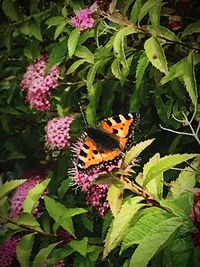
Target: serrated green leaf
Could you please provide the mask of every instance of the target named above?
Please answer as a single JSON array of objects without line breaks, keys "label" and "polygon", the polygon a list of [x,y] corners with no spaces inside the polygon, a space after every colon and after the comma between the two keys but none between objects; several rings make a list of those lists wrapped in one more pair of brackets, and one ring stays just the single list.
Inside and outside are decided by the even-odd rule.
[{"label": "serrated green leaf", "polygon": [[35,20],[33,19],[32,18],[29,22],[29,27],[31,36],[34,36],[37,40],[41,41],[43,40],[40,27],[39,23]]},{"label": "serrated green leaf", "polygon": [[17,187],[22,184],[27,180],[25,179],[20,179],[18,180],[14,180],[8,181],[3,184],[0,189],[0,198],[4,197],[6,195],[11,191]]},{"label": "serrated green leaf", "polygon": [[159,27],[160,21],[160,16],[162,4],[162,0],[158,0],[157,3],[157,5],[156,5],[152,8],[149,10],[149,14],[150,20],[152,25],[157,27],[158,25]]},{"label": "serrated green leaf", "polygon": [[10,222],[9,227],[9,228],[14,229],[21,229],[20,224],[22,227],[22,229],[24,229],[23,226],[27,226],[34,230],[34,229],[38,230],[42,232],[41,227],[40,229],[40,225],[39,223],[33,215],[24,213],[22,214],[21,214],[18,218],[14,220],[18,225],[19,226],[11,224]]},{"label": "serrated green leaf", "polygon": [[139,0],[136,0],[133,6],[131,11],[130,18],[131,22],[135,25],[138,20],[138,18],[141,8],[142,4],[141,2],[143,1]]},{"label": "serrated green leaf", "polygon": [[152,207],[147,209],[146,209],[142,212],[141,217],[137,220],[135,224],[129,228],[128,232],[125,236],[121,246],[121,250],[120,253],[121,253],[130,247],[134,244],[139,244],[145,236],[149,234],[150,231],[160,223],[165,220],[172,216],[171,215],[165,211],[162,210],[158,208]]},{"label": "serrated green leaf", "polygon": [[152,64],[154,66],[162,72],[166,74],[167,74],[168,70],[167,62],[165,56],[163,49],[158,39],[159,38],[154,37],[150,37],[149,39],[145,41],[144,48],[147,56],[149,60]]},{"label": "serrated green leaf", "polygon": [[117,217],[117,213],[118,214],[122,204],[123,192],[123,186],[121,186],[113,184],[113,185],[110,186],[108,190],[107,197],[109,204],[111,210],[114,217],[114,218]]},{"label": "serrated green leaf", "polygon": [[93,222],[84,214],[80,216],[80,218],[85,228],[91,232],[93,232]]},{"label": "serrated green leaf", "polygon": [[[161,197],[162,199],[163,187],[163,174],[162,172],[157,175],[153,177],[153,178],[146,186],[147,191],[152,195],[155,200],[160,201]],[[160,158],[159,152],[158,154],[157,152],[151,159],[150,157],[149,163],[152,163],[148,165],[151,166],[151,164],[155,164],[159,162]],[[147,169],[146,170],[147,172]]]},{"label": "serrated green leaf", "polygon": [[24,201],[23,206],[23,211],[26,213],[30,213],[30,215],[33,211],[44,191],[48,185],[50,181],[50,179],[45,179],[45,180],[38,184],[33,188],[30,190],[29,191]]},{"label": "serrated green leaf", "polygon": [[200,31],[200,22],[196,22],[192,23],[188,25],[187,26],[182,33],[181,37],[184,37],[191,34],[195,33],[199,33]]},{"label": "serrated green leaf", "polygon": [[16,248],[17,258],[19,262],[21,267],[29,267],[30,265],[29,260],[31,253],[34,241],[34,234],[29,234],[27,235],[26,235],[21,238],[19,243],[18,243]]},{"label": "serrated green leaf", "polygon": [[67,75],[71,74],[81,65],[87,61],[84,59],[78,59],[80,60],[76,60],[69,68],[66,73]]},{"label": "serrated green leaf", "polygon": [[115,56],[119,59],[122,65],[126,68],[128,68],[126,60],[126,57],[124,49],[125,47],[124,41],[125,37],[136,32],[135,28],[131,27],[124,27],[120,29],[115,36],[113,42],[113,48]]},{"label": "serrated green leaf", "polygon": [[87,249],[88,239],[89,238],[85,237],[81,240],[72,240],[69,245],[72,248],[83,256],[85,257],[87,252]]},{"label": "serrated green leaf", "polygon": [[64,21],[60,23],[57,27],[54,34],[54,40],[56,40],[58,36],[62,33],[67,23],[68,22]]},{"label": "serrated green leaf", "polygon": [[141,8],[138,16],[138,22],[140,22],[149,11],[153,8],[155,8],[155,6],[160,6],[160,1],[156,0],[147,0]]},{"label": "serrated green leaf", "polygon": [[171,67],[170,67],[169,71],[160,81],[161,85],[162,85],[178,77],[183,74],[183,68],[187,61],[187,58],[183,58],[183,59],[179,61]]},{"label": "serrated green leaf", "polygon": [[168,40],[171,41],[178,41],[178,37],[174,34],[175,33],[171,31],[167,28],[163,26],[154,26],[150,25],[147,27],[148,31],[149,32],[154,35],[156,35],[156,37],[161,37],[167,39],[165,40],[160,40],[159,38],[159,40],[163,42],[167,42]]},{"label": "serrated green leaf", "polygon": [[65,179],[62,183],[58,190],[58,194],[60,199],[62,199],[69,188],[70,188],[71,184],[71,179],[69,178],[67,179]]},{"label": "serrated green leaf", "polygon": [[171,155],[160,158],[160,160],[155,163],[150,161],[144,165],[143,172],[143,180],[144,178],[143,186],[146,186],[153,178],[159,174],[164,172],[169,169],[181,163],[193,158],[197,156],[199,154],[174,154],[176,155]]},{"label": "serrated green leaf", "polygon": [[189,192],[184,192],[175,199],[164,199],[160,201],[160,204],[166,207],[172,211],[175,215],[189,218],[190,215],[192,210],[193,202],[193,193]]},{"label": "serrated green leaf", "polygon": [[67,43],[65,38],[62,42],[59,42],[55,44],[50,53],[48,62],[46,67],[45,71],[47,74],[54,65],[59,65],[62,61],[65,56],[66,58],[67,52]]},{"label": "serrated green leaf", "polygon": [[80,34],[80,32],[79,28],[75,28],[70,34],[68,40],[68,49],[69,57],[71,58],[74,53],[77,46]]},{"label": "serrated green leaf", "polygon": [[196,175],[195,171],[193,170],[197,169],[197,168],[199,164],[199,157],[198,157],[191,163],[189,164],[191,165],[183,169],[176,180],[172,182],[171,183],[170,190],[172,194],[173,197],[176,198],[182,193],[186,191],[184,190],[190,190],[195,187],[196,181],[195,175]]},{"label": "serrated green leaf", "polygon": [[195,75],[193,59],[193,55],[191,54],[189,54],[187,58],[187,60],[183,67],[183,78],[186,88],[191,99],[193,104],[196,105],[197,103],[197,87]]},{"label": "serrated green leaf", "polygon": [[40,249],[39,253],[35,256],[32,267],[40,267],[44,266],[46,260],[48,256],[51,252],[56,246],[59,243],[54,243],[52,244],[47,247]]},{"label": "serrated green leaf", "polygon": [[147,67],[149,63],[149,61],[145,53],[142,53],[138,61],[137,67],[136,70],[136,88],[137,90],[140,86],[143,78],[143,76]]},{"label": "serrated green leaf", "polygon": [[75,53],[74,51],[74,55],[80,58],[86,59],[87,61],[88,62],[92,64],[94,64],[94,54],[86,47],[82,45],[78,47],[76,47]]},{"label": "serrated green leaf", "polygon": [[116,78],[120,80],[121,78],[121,76],[120,63],[118,58],[114,59],[111,65],[111,69],[112,73],[115,77]]},{"label": "serrated green leaf", "polygon": [[126,153],[124,161],[125,166],[128,166],[131,162],[133,159],[137,158],[142,151],[150,145],[151,145],[151,143],[156,139],[150,139],[139,143],[134,146]]},{"label": "serrated green leaf", "polygon": [[124,237],[129,226],[129,224],[133,217],[137,212],[140,208],[141,208],[146,205],[144,204],[139,204],[142,199],[142,197],[132,197],[134,198],[127,199],[123,205],[120,211],[116,217],[113,221],[111,225],[105,241],[105,246],[103,254],[104,259],[107,255],[108,255],[110,251],[114,249]]},{"label": "serrated green leaf", "polygon": [[85,209],[81,208],[66,208],[65,206],[51,198],[46,196],[44,199],[45,205],[46,208],[50,216],[54,219],[56,223],[60,225],[66,230],[73,235],[74,235],[72,225],[71,217],[87,212]]},{"label": "serrated green leaf", "polygon": [[50,26],[54,26],[59,24],[65,21],[64,17],[58,16],[53,16],[55,17],[51,17],[48,19],[47,20],[45,23]]},{"label": "serrated green leaf", "polygon": [[130,266],[133,267],[145,267],[149,264],[148,263],[152,258],[159,250],[159,249],[164,247],[169,238],[178,230],[183,223],[183,221],[179,218],[173,217],[160,223],[147,235],[144,238],[139,244],[130,260]]},{"label": "serrated green leaf", "polygon": [[5,15],[9,18],[14,21],[17,21],[18,19],[18,15],[14,2],[11,0],[4,0],[2,3],[2,9]]}]

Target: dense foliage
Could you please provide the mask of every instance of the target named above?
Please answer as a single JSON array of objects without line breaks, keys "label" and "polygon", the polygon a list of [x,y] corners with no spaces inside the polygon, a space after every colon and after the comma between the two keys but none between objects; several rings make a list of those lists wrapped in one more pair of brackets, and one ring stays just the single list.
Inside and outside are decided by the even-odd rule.
[{"label": "dense foliage", "polygon": [[[198,0],[191,1],[187,0],[104,0],[91,1],[73,0],[58,1],[32,0],[26,1],[5,0],[1,2],[0,19],[0,47],[1,51],[0,72],[1,151],[0,160],[2,186],[0,190],[0,219],[1,223],[0,266],[58,266],[80,266],[183,267],[199,266],[200,258],[200,180],[199,132],[200,128],[199,81],[200,51],[200,5]],[[111,116],[130,113],[134,114],[134,120],[139,120],[134,127],[134,145],[125,153],[121,153],[117,164],[111,163],[110,169],[101,169],[97,167],[88,173],[82,173],[77,166],[84,137],[81,136],[87,124],[94,127],[102,120]]]}]

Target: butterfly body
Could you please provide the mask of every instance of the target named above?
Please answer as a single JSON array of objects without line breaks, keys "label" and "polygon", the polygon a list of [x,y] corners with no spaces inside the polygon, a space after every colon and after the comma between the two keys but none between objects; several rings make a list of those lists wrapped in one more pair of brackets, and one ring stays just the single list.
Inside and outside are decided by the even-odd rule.
[{"label": "butterfly body", "polygon": [[80,152],[78,156],[77,167],[80,173],[86,173],[97,167],[103,169],[108,169],[109,165],[115,164],[122,158],[125,152],[130,149],[134,141],[134,129],[139,117],[138,114],[133,114],[129,113],[125,115],[119,115],[108,118],[100,122],[96,128],[90,127],[87,128],[83,136],[83,143],[80,149]]}]

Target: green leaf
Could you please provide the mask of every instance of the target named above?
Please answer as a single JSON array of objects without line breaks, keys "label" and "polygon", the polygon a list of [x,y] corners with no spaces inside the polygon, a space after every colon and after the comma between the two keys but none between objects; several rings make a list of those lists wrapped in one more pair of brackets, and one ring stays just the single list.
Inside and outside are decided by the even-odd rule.
[{"label": "green leaf", "polygon": [[121,246],[121,250],[120,253],[121,253],[130,247],[135,244],[139,244],[151,230],[155,228],[158,224],[172,216],[168,213],[160,209],[155,207],[151,207],[151,208],[146,209],[141,212],[141,216],[132,227],[129,228],[128,232],[125,236]]},{"label": "green leaf", "polygon": [[34,241],[34,234],[29,234],[27,235],[26,235],[21,238],[19,243],[18,243],[16,248],[17,258],[19,262],[21,267],[30,267],[29,260],[31,253]]},{"label": "green leaf", "polygon": [[26,213],[30,213],[30,215],[33,211],[43,193],[50,181],[50,179],[45,179],[45,180],[38,184],[33,188],[30,190],[29,191],[23,204],[23,211]]},{"label": "green leaf", "polygon": [[176,198],[182,193],[186,191],[184,190],[190,190],[195,187],[196,181],[195,175],[196,175],[195,171],[193,170],[197,169],[197,168],[199,164],[199,157],[198,157],[191,163],[189,164],[191,165],[183,169],[176,180],[171,182],[170,190],[172,194],[173,197]]},{"label": "green leaf", "polygon": [[0,189],[0,198],[1,198],[8,194],[9,192],[25,182],[27,180],[25,179],[21,179],[17,180],[14,180],[8,181],[3,184]]},{"label": "green leaf", "polygon": [[155,139],[150,139],[139,143],[134,146],[126,153],[124,161],[126,167],[127,166],[131,163],[131,161],[138,157],[141,152],[150,145],[151,145],[151,144],[154,140]]},{"label": "green leaf", "polygon": [[149,11],[150,20],[152,25],[158,27],[160,23],[160,16],[162,4],[162,0],[158,0],[157,2],[157,6],[156,4],[153,8],[152,7]]},{"label": "green leaf", "polygon": [[113,42],[113,48],[115,56],[119,59],[122,65],[126,68],[128,68],[126,60],[126,57],[124,49],[124,41],[125,37],[136,32],[136,30],[132,27],[124,27],[120,29],[115,36]]},{"label": "green leaf", "polygon": [[45,263],[47,258],[48,258],[48,256],[58,243],[54,243],[52,244],[47,247],[40,249],[39,253],[35,256],[32,267],[40,267],[44,266]]},{"label": "green leaf", "polygon": [[47,20],[45,23],[50,26],[54,26],[59,24],[65,21],[65,19],[63,17],[59,16],[53,16],[55,17],[51,17],[48,19]]},{"label": "green leaf", "polygon": [[174,34],[175,33],[171,31],[167,28],[163,26],[154,26],[150,25],[147,27],[148,31],[149,32],[157,37],[166,38],[164,39],[159,39],[161,43],[162,42],[168,42],[168,40],[171,41],[176,41],[174,42],[178,41],[178,37]]},{"label": "green leaf", "polygon": [[141,8],[142,5],[141,0],[136,0],[133,6],[131,11],[130,18],[131,22],[135,25],[138,20],[138,18]]},{"label": "green leaf", "polygon": [[115,77],[116,78],[120,80],[122,77],[120,66],[120,63],[118,58],[114,59],[111,65],[111,69],[112,73]]},{"label": "green leaf", "polygon": [[[163,173],[161,172],[162,173],[157,173],[159,174],[153,177],[153,178],[146,186],[147,191],[152,195],[155,200],[160,201],[161,198],[162,200],[163,188]],[[160,159],[160,157],[159,153],[156,153],[149,161],[149,163],[154,164],[158,163]]]},{"label": "green leaf", "polygon": [[140,87],[145,71],[149,63],[149,61],[145,53],[142,53],[138,61],[138,62],[136,70],[136,89],[138,89]]},{"label": "green leaf", "polygon": [[57,223],[63,227],[66,230],[73,235],[74,235],[73,230],[71,227],[72,224],[70,223],[71,221],[71,217],[87,212],[85,209],[81,208],[66,208],[65,206],[51,198],[46,196],[44,199],[45,203],[45,206],[49,214],[55,221]]},{"label": "green leaf", "polygon": [[183,221],[179,218],[173,217],[160,223],[151,231],[144,238],[136,249],[132,257],[131,256],[130,265],[132,267],[145,267],[149,264],[148,263],[152,258],[159,250],[160,249],[164,247],[169,239],[178,229],[183,223]]},{"label": "green leaf", "polygon": [[20,225],[21,225],[23,230],[24,230],[23,226],[27,226],[34,230],[35,229],[42,232],[41,227],[40,229],[40,225],[39,223],[33,215],[24,213],[22,214],[18,217],[18,218],[14,220],[18,225],[19,226],[15,225],[14,225],[10,223],[8,225],[9,228],[14,229],[21,229]]},{"label": "green leaf", "polygon": [[141,8],[138,16],[138,20],[139,24],[140,22],[144,17],[151,9],[157,7],[155,6],[160,6],[160,1],[156,0],[147,0]]},{"label": "green leaf", "polygon": [[69,188],[70,188],[71,184],[71,179],[69,178],[64,180],[63,181],[61,185],[58,190],[58,194],[60,199],[62,199]]},{"label": "green leaf", "polygon": [[195,75],[193,59],[193,55],[191,54],[189,54],[187,58],[187,62],[184,64],[183,69],[183,78],[186,88],[191,99],[193,104],[196,105],[197,103],[197,87]]},{"label": "green leaf", "polygon": [[85,59],[88,62],[92,64],[94,64],[94,54],[86,47],[82,45],[78,47],[77,46],[75,51],[74,54],[75,56],[81,58]]},{"label": "green leaf", "polygon": [[161,160],[156,161],[156,163],[150,161],[144,165],[143,172],[143,180],[144,178],[143,186],[146,186],[154,177],[179,164],[193,158],[197,156],[198,154],[177,154],[173,155],[169,155],[159,159]]},{"label": "green leaf", "polygon": [[81,240],[72,240],[69,245],[72,248],[83,256],[85,257],[87,252],[87,249],[88,239],[89,238],[85,237]]},{"label": "green leaf", "polygon": [[175,199],[164,199],[160,201],[160,204],[166,207],[172,211],[176,216],[187,217],[188,219],[190,215],[192,210],[193,202],[193,193],[189,192],[184,192]]},{"label": "green leaf", "polygon": [[34,36],[37,40],[41,41],[43,40],[40,27],[39,23],[37,21],[33,19],[31,19],[29,23],[30,32],[31,36]]},{"label": "green leaf", "polygon": [[168,70],[167,62],[165,56],[164,52],[159,40],[155,37],[152,37],[145,41],[144,48],[147,56],[149,60],[152,64],[154,66],[162,72],[166,74],[167,74]]},{"label": "green leaf", "polygon": [[68,49],[69,57],[71,58],[74,53],[75,50],[77,46],[80,34],[80,32],[79,28],[75,28],[70,34],[68,40]]},{"label": "green leaf", "polygon": [[49,59],[45,70],[47,74],[54,65],[58,65],[62,62],[63,58],[65,58],[67,54],[67,43],[65,38],[62,42],[59,42],[55,44],[50,53],[49,58]]},{"label": "green leaf", "polygon": [[67,23],[68,22],[64,21],[60,23],[57,27],[54,34],[54,40],[56,40],[58,36],[62,33]]},{"label": "green leaf", "polygon": [[4,0],[2,3],[2,9],[5,15],[9,18],[14,21],[17,21],[18,19],[18,15],[14,2],[11,0]]},{"label": "green leaf", "polygon": [[111,225],[105,241],[105,248],[103,254],[104,259],[109,253],[112,250],[117,246],[124,237],[129,226],[129,224],[134,216],[140,208],[141,208],[146,205],[138,203],[142,200],[142,197],[134,197],[126,200],[121,209],[114,220],[113,221]]},{"label": "green leaf", "polygon": [[171,67],[170,67],[169,71],[160,81],[161,85],[162,85],[178,77],[183,74],[184,65],[186,64],[187,60],[187,58],[183,58],[183,59],[179,61]]},{"label": "green leaf", "polygon": [[181,37],[184,37],[191,34],[195,33],[199,33],[200,31],[200,22],[196,22],[192,23],[188,25],[187,26],[182,33]]},{"label": "green leaf", "polygon": [[87,61],[84,59],[78,59],[80,60],[76,60],[69,68],[66,73],[67,75],[71,74],[81,65]]},{"label": "green leaf", "polygon": [[107,197],[109,204],[111,210],[114,217],[116,217],[119,212],[120,209],[122,204],[123,192],[123,186],[119,186],[119,185],[114,184],[110,186],[108,190]]}]

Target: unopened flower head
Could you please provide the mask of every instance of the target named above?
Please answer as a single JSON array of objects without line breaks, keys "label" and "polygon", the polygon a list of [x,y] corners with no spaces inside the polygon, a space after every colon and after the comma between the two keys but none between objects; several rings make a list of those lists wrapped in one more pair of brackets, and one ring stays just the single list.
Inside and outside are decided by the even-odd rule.
[{"label": "unopened flower head", "polygon": [[96,11],[96,4],[95,4],[90,7],[80,10],[75,12],[75,16],[71,19],[71,24],[75,27],[80,29],[80,31],[83,31],[93,27],[95,21],[93,16],[95,11]]},{"label": "unopened flower head", "polygon": [[15,236],[14,236],[9,239],[5,241],[3,242],[5,243],[0,244],[0,266],[3,267],[12,267],[16,259],[16,248],[18,241],[19,243],[20,238]]},{"label": "unopened flower head", "polygon": [[48,73],[45,73],[46,66],[48,62],[48,57],[46,56],[40,56],[35,60],[33,64],[29,65],[25,74],[24,75],[20,85],[23,91],[25,91],[27,95],[26,97],[27,101],[31,106],[37,110],[42,111],[44,112],[49,110],[50,108],[50,102],[51,90],[57,87],[58,85],[58,77],[60,72],[60,68],[57,66],[53,66]]},{"label": "unopened flower head", "polygon": [[[42,171],[31,171],[27,174],[27,178],[28,178],[24,183],[19,186],[18,186],[10,200],[11,204],[10,208],[10,212],[9,216],[14,219],[15,218],[16,218],[22,213],[24,200],[25,200],[27,195],[30,190],[43,181],[46,177],[46,173]],[[38,204],[33,211],[33,215],[37,217],[40,215],[39,208],[39,202]],[[47,189],[46,191],[45,190],[43,194],[47,194]]]},{"label": "unopened flower head", "polygon": [[70,126],[73,120],[73,118],[69,116],[64,116],[66,117],[55,118],[49,121],[47,125],[46,132],[46,144],[49,148],[53,149],[58,148],[58,149],[62,149],[66,148],[70,146],[70,141],[69,143],[70,137]]}]

